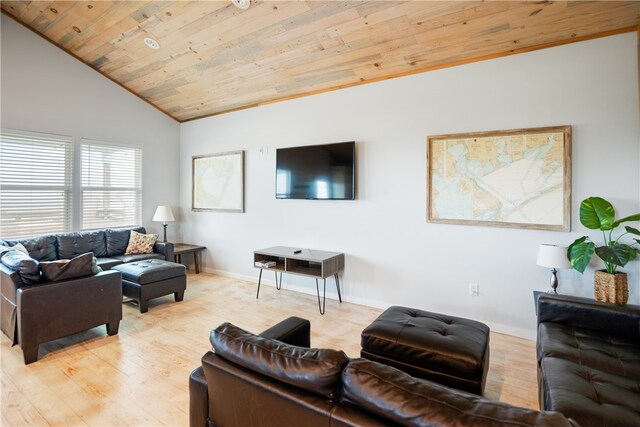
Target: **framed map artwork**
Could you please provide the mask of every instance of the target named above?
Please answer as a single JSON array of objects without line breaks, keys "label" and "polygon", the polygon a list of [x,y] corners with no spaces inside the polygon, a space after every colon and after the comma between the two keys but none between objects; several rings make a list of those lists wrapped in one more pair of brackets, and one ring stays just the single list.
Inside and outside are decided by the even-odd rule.
[{"label": "framed map artwork", "polygon": [[571,177],[571,126],[552,127],[431,136],[427,138],[427,221],[431,222],[564,231],[570,231]]},{"label": "framed map artwork", "polygon": [[197,156],[192,156],[192,211],[213,211],[244,212],[244,151],[235,151],[223,153]]}]

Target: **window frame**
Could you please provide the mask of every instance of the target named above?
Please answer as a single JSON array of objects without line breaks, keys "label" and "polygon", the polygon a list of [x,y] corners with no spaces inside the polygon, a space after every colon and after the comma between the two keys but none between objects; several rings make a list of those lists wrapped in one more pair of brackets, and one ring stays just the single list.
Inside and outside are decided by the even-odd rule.
[{"label": "window frame", "polygon": [[0,181],[0,193],[7,191],[64,192],[64,198],[62,216],[62,229],[43,231],[34,231],[27,234],[17,233],[26,227],[8,228],[12,232],[6,233],[4,226],[0,233],[0,238],[5,239],[20,239],[48,233],[61,233],[74,231],[74,207],[76,200],[74,189],[74,141],[72,136],[41,132],[28,131],[6,128],[0,128],[0,136],[3,138],[23,138],[28,140],[29,138],[53,141],[63,143],[65,151],[64,178],[65,185],[45,185],[39,184],[31,185],[9,184]]},{"label": "window frame", "polygon": [[[83,137],[79,139],[77,146],[77,170],[74,181],[77,185],[77,193],[78,207],[76,212],[77,224],[75,229],[84,231],[108,228],[116,228],[136,226],[141,224],[142,217],[143,191],[143,155],[144,151],[142,145],[119,143]],[[84,165],[83,160],[83,147],[86,145],[93,145],[134,150],[138,152],[139,161],[136,166],[138,169],[135,173],[139,185],[132,187],[87,186],[83,186],[83,169]],[[134,192],[137,208],[135,215],[134,223],[130,224],[113,224],[96,227],[85,227],[83,214],[84,196],[84,191],[130,191]]]}]

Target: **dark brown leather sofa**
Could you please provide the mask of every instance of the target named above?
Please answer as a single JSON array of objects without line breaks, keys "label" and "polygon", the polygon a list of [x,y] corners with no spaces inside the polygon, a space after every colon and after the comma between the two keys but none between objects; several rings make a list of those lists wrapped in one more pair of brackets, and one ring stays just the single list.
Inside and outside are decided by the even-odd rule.
[{"label": "dark brown leather sofa", "polygon": [[190,374],[190,427],[313,426],[394,426],[398,425],[419,426],[577,426],[558,412],[542,412],[516,407],[413,377],[392,367],[364,359],[349,359],[342,351],[309,348],[310,325],[307,320],[291,317],[257,336],[227,323],[212,331],[210,338],[215,352],[207,352],[202,359],[202,365]]},{"label": "dark brown leather sofa", "polygon": [[[24,280],[20,271],[8,267],[0,262],[0,328],[14,344],[19,344],[23,351],[25,365],[37,360],[39,344],[63,337],[105,324],[109,335],[117,334],[122,314],[122,277],[119,271],[106,271],[93,275],[54,282],[32,281]],[[30,257],[39,262],[71,258],[91,251],[98,259],[98,264],[106,270],[118,264],[153,258],[159,258],[173,261],[173,245],[169,243],[156,243],[153,254],[135,255],[124,255],[131,228],[47,235],[11,241],[0,241],[0,245],[11,247],[19,242],[27,249]],[[144,227],[137,227],[132,229],[144,233]]]},{"label": "dark brown leather sofa", "polygon": [[558,411],[586,426],[610,427],[640,426],[640,305],[617,305],[584,298],[535,292],[535,299],[538,319],[537,348],[540,408]]}]

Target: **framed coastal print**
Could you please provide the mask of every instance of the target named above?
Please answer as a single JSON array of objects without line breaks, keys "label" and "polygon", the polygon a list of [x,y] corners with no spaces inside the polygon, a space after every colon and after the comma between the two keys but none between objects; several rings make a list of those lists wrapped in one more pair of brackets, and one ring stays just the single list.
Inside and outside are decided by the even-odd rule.
[{"label": "framed coastal print", "polygon": [[223,153],[196,156],[192,156],[192,211],[211,211],[244,212],[244,151],[236,151]]},{"label": "framed coastal print", "polygon": [[427,222],[566,231],[570,231],[571,179],[571,126],[549,127],[429,136],[427,140]]}]

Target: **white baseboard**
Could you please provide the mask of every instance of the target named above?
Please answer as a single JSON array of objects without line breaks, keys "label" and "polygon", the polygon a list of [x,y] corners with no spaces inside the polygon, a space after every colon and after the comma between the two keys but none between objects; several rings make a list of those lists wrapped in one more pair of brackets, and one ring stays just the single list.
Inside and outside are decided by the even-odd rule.
[{"label": "white baseboard", "polygon": [[[536,339],[536,331],[488,321],[481,319],[475,319],[488,325],[492,331],[533,341]],[[349,303],[382,309],[388,308],[391,304],[380,301],[360,297],[350,296],[342,294],[342,300]],[[247,275],[214,269],[205,268],[201,271],[208,273],[250,282],[256,282],[256,277]],[[284,283],[285,289],[309,295],[316,295],[315,290],[294,284]],[[275,280],[270,279],[263,277],[260,284],[275,288]],[[338,295],[336,291],[331,291],[327,290],[326,297],[338,301]]]}]

